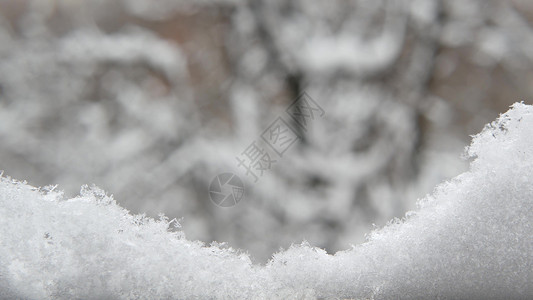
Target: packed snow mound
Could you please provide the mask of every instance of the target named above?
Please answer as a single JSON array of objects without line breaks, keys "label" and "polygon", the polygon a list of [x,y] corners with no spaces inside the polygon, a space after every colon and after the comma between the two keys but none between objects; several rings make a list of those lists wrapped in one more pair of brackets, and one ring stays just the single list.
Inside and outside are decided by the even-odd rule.
[{"label": "packed snow mound", "polygon": [[266,266],[252,264],[248,255],[219,244],[207,246],[199,242],[186,240],[182,233],[170,227],[174,222],[162,217],[158,220],[131,215],[100,189],[83,187],[79,197],[67,199],[52,187],[38,188],[4,177],[0,181],[0,298],[53,299],[81,298],[85,299],[232,298],[361,298],[387,299],[406,298],[532,298],[533,291],[533,107],[516,103],[510,110],[475,136],[466,153],[472,159],[470,171],[438,186],[432,195],[421,200],[417,211],[408,213],[404,219],[391,221],[387,226],[370,234],[366,243],[333,255],[304,243],[274,255]]}]

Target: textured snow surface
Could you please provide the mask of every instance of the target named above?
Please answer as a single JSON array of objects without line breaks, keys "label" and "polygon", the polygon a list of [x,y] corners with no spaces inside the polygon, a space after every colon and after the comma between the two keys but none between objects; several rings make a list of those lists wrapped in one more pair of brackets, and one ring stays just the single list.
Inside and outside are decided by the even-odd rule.
[{"label": "textured snow surface", "polygon": [[275,254],[267,265],[253,265],[247,254],[229,248],[222,244],[204,245],[200,242],[188,241],[168,219],[155,220],[130,214],[115,203],[113,199],[97,188],[83,187],[79,197],[65,200],[53,187],[35,188],[3,176],[0,183],[0,298],[56,299],[215,298],[359,298],[389,299],[404,298],[532,298],[533,292],[533,107],[515,103],[512,109],[475,136],[466,154],[472,158],[470,171],[438,186],[432,195],[420,200],[418,211],[408,213],[404,219],[391,221],[387,226],[370,234],[367,242],[352,249],[330,255],[305,243]]}]

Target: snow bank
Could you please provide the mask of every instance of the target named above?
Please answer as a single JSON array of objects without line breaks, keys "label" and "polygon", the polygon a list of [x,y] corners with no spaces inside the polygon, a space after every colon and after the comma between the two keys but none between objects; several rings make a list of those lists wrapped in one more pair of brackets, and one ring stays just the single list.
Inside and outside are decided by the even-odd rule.
[{"label": "snow bank", "polygon": [[266,266],[252,264],[248,255],[219,244],[209,246],[186,240],[180,232],[169,227],[174,223],[163,217],[159,220],[131,215],[100,189],[83,187],[79,197],[67,200],[51,187],[38,189],[4,177],[0,180],[0,298],[58,299],[77,298],[91,299],[180,298],[369,298],[381,299],[400,298],[533,298],[533,117],[533,107],[515,103],[512,109],[475,136],[466,154],[473,159],[470,171],[438,186],[433,194],[420,201],[418,211],[408,213],[403,220],[393,220],[384,228],[370,234],[367,242],[352,249],[332,255],[304,243],[274,255]]}]

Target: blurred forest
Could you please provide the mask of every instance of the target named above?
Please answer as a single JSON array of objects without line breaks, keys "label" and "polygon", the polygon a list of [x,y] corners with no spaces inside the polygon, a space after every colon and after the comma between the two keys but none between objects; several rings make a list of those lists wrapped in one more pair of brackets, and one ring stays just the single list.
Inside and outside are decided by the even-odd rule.
[{"label": "blurred forest", "polygon": [[[82,184],[93,183],[113,194],[118,203],[135,213],[162,214],[178,219],[187,238],[206,242],[221,241],[246,251],[263,263],[274,251],[304,239],[332,253],[363,241],[364,233],[394,217],[400,217],[437,184],[467,169],[460,157],[471,136],[515,102],[533,103],[533,2],[522,0],[424,0],[356,1],[224,0],[202,1],[143,0],[89,1],[61,0],[0,0],[0,170],[15,178],[28,180],[31,185],[58,184],[70,196],[77,194]],[[252,142],[304,91],[326,111],[301,133],[303,139],[285,154],[257,183],[238,167],[235,158]],[[245,198],[233,208],[219,208],[209,201],[208,186],[214,176],[227,171],[237,174],[246,184]]]}]

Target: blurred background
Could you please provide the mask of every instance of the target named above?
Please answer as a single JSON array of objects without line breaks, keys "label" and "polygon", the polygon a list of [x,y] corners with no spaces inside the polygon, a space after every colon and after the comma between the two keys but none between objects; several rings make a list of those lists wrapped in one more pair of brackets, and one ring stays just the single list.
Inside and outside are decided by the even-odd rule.
[{"label": "blurred background", "polygon": [[[416,200],[431,192],[435,185],[466,170],[468,164],[460,157],[471,136],[517,101],[531,102],[533,91],[533,2],[524,0],[414,0],[410,1],[226,0],[196,1],[149,0],[0,0],[0,171],[36,186],[59,184],[69,198],[78,194],[81,185],[93,183],[114,195],[118,203],[132,212],[156,216],[160,213],[178,219],[187,238],[206,242],[221,241],[249,252],[256,262],[264,262],[277,250],[305,240],[332,253],[363,241],[367,232],[416,207]],[[256,183],[235,160],[280,115],[304,91],[326,112],[298,134],[302,137]],[[212,178],[223,172],[234,172],[244,181],[247,193],[235,207],[219,208],[209,200],[208,188]]]}]

